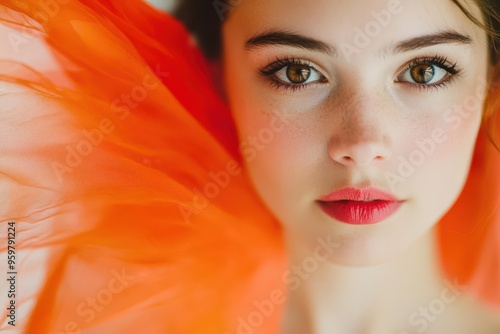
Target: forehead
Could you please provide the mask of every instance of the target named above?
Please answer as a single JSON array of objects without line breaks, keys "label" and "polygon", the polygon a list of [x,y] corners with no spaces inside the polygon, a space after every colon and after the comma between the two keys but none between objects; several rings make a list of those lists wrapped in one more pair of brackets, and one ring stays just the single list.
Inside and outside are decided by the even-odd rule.
[{"label": "forehead", "polygon": [[[235,9],[227,23],[237,25],[240,32],[249,38],[254,34],[267,29],[282,29],[308,35],[317,39],[336,45],[355,42],[357,37],[362,33],[370,37],[370,47],[385,47],[393,41],[406,39],[426,34],[452,30],[470,36],[474,39],[484,37],[482,29],[473,24],[452,0],[307,0],[238,0]],[[481,18],[481,13],[475,2],[469,0],[464,3],[475,17]]]}]

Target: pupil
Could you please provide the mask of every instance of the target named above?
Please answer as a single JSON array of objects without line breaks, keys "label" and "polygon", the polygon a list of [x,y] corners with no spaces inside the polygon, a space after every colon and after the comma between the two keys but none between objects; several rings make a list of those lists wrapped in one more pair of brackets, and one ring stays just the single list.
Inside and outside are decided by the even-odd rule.
[{"label": "pupil", "polygon": [[434,75],[434,67],[429,65],[419,65],[414,67],[411,71],[411,75],[413,80],[418,83],[423,84],[427,83],[433,79]]},{"label": "pupil", "polygon": [[309,67],[302,65],[293,65],[288,67],[287,72],[287,77],[292,83],[299,84],[303,83],[309,79],[311,73],[311,69]]}]

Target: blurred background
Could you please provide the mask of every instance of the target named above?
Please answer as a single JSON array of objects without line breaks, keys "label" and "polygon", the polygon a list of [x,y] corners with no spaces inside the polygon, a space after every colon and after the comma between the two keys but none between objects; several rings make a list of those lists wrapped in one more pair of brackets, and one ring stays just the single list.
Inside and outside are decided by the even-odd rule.
[{"label": "blurred background", "polygon": [[171,12],[175,7],[179,0],[146,0],[146,2],[148,2],[154,6],[160,9]]}]

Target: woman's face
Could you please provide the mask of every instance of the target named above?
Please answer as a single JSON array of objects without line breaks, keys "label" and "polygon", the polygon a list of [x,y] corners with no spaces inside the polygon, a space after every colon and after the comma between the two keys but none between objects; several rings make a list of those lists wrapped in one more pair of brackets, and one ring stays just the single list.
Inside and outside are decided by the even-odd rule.
[{"label": "woman's face", "polygon": [[[240,149],[253,184],[263,200],[282,223],[288,236],[300,240],[313,250],[320,238],[334,244],[337,249],[329,258],[336,263],[355,266],[379,263],[402,250],[434,225],[459,196],[467,177],[480,124],[488,71],[488,50],[486,33],[470,21],[451,0],[380,0],[358,1],[334,0],[244,0],[239,2],[223,25],[223,56],[226,90],[241,142]],[[398,209],[389,215],[380,214],[387,202],[346,202],[318,201],[325,195],[347,186],[359,189],[371,186],[392,194],[398,199]],[[473,14],[480,15],[479,9],[470,3]]]}]

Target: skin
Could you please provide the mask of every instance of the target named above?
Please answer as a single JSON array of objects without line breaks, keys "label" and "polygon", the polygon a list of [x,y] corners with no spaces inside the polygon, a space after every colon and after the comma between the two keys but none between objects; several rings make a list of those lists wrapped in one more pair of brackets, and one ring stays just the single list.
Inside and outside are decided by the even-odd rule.
[{"label": "skin", "polygon": [[[319,261],[317,269],[302,275],[299,289],[289,291],[282,333],[362,333],[397,333],[397,328],[415,332],[422,327],[408,323],[408,315],[438,296],[446,286],[439,273],[435,250],[435,225],[457,199],[466,181],[480,125],[483,101],[490,71],[486,33],[473,24],[450,0],[402,1],[399,7],[393,7],[388,24],[361,46],[355,43],[357,32],[375,19],[372,13],[389,9],[388,1],[374,0],[359,2],[337,0],[254,0],[239,2],[223,25],[223,61],[226,92],[242,143],[241,150],[246,160],[246,169],[259,195],[283,225],[291,264],[300,264],[305,259],[314,257],[319,238],[335,243],[335,251]],[[404,202],[400,209],[385,221],[372,225],[354,226],[337,221],[324,213],[316,202],[320,196],[346,186],[376,186],[392,193]],[[276,61],[277,57],[299,59],[318,70],[300,90],[278,89],[258,71]],[[337,49],[336,55],[289,46],[273,45],[244,48],[247,40],[269,29],[285,30],[321,41]],[[467,333],[471,329],[460,322],[462,313],[469,320],[472,312],[486,323],[473,323],[471,328],[487,333],[492,323],[479,306],[464,297],[443,317],[429,325],[428,333],[442,333],[444,329]],[[433,58],[437,55],[445,60],[445,66],[455,65],[461,71],[455,76],[439,67],[433,67],[436,84],[452,78],[440,87],[410,82],[409,65],[416,59]],[[469,42],[445,42],[395,53],[390,50],[399,42],[443,31],[453,31],[470,38]],[[408,159],[419,148],[415,143],[440,138],[435,148],[411,174],[395,180],[402,158]],[[281,81],[290,80],[285,69],[277,73]]]},{"label": "skin", "polygon": [[[470,164],[473,148],[480,124],[481,108],[480,104],[456,130],[443,120],[445,112],[460,103],[478,87],[484,86],[481,80],[487,77],[487,48],[484,33],[476,27],[449,1],[428,1],[424,7],[412,2],[406,3],[402,12],[394,16],[388,29],[383,30],[368,46],[348,59],[340,52],[337,58],[317,52],[285,47],[264,47],[248,52],[242,48],[246,40],[270,27],[292,30],[336,46],[346,43],[354,46],[355,27],[363,27],[373,19],[369,10],[380,11],[387,7],[386,1],[370,1],[366,11],[349,2],[324,0],[310,5],[295,1],[243,1],[224,26],[226,89],[241,139],[249,138],[270,127],[272,116],[279,115],[286,123],[284,129],[276,134],[274,140],[263,146],[255,158],[247,162],[248,171],[258,192],[283,224],[306,242],[314,242],[318,236],[330,235],[342,245],[332,261],[348,265],[365,265],[382,261],[404,248],[430,228],[447,211],[462,189]],[[398,213],[382,224],[359,228],[336,222],[322,212],[315,202],[320,196],[347,185],[361,186],[374,185],[393,192],[397,197],[406,201]],[[257,71],[277,57],[295,57],[314,63],[327,78],[328,83],[312,85],[295,92],[274,89]],[[460,77],[444,88],[423,91],[409,85],[393,82],[406,64],[419,57],[433,57],[440,54],[464,70]],[[476,41],[472,45],[452,44],[438,45],[394,56],[382,54],[392,43],[435,32],[451,29],[470,35]],[[392,187],[386,176],[388,172],[397,173],[400,156],[407,158],[417,147],[414,142],[432,138],[432,131],[438,128],[444,129],[449,140],[439,146],[413,174]],[[442,12],[449,13],[446,20],[442,19]],[[437,182],[441,185],[439,190],[434,189]]]}]

